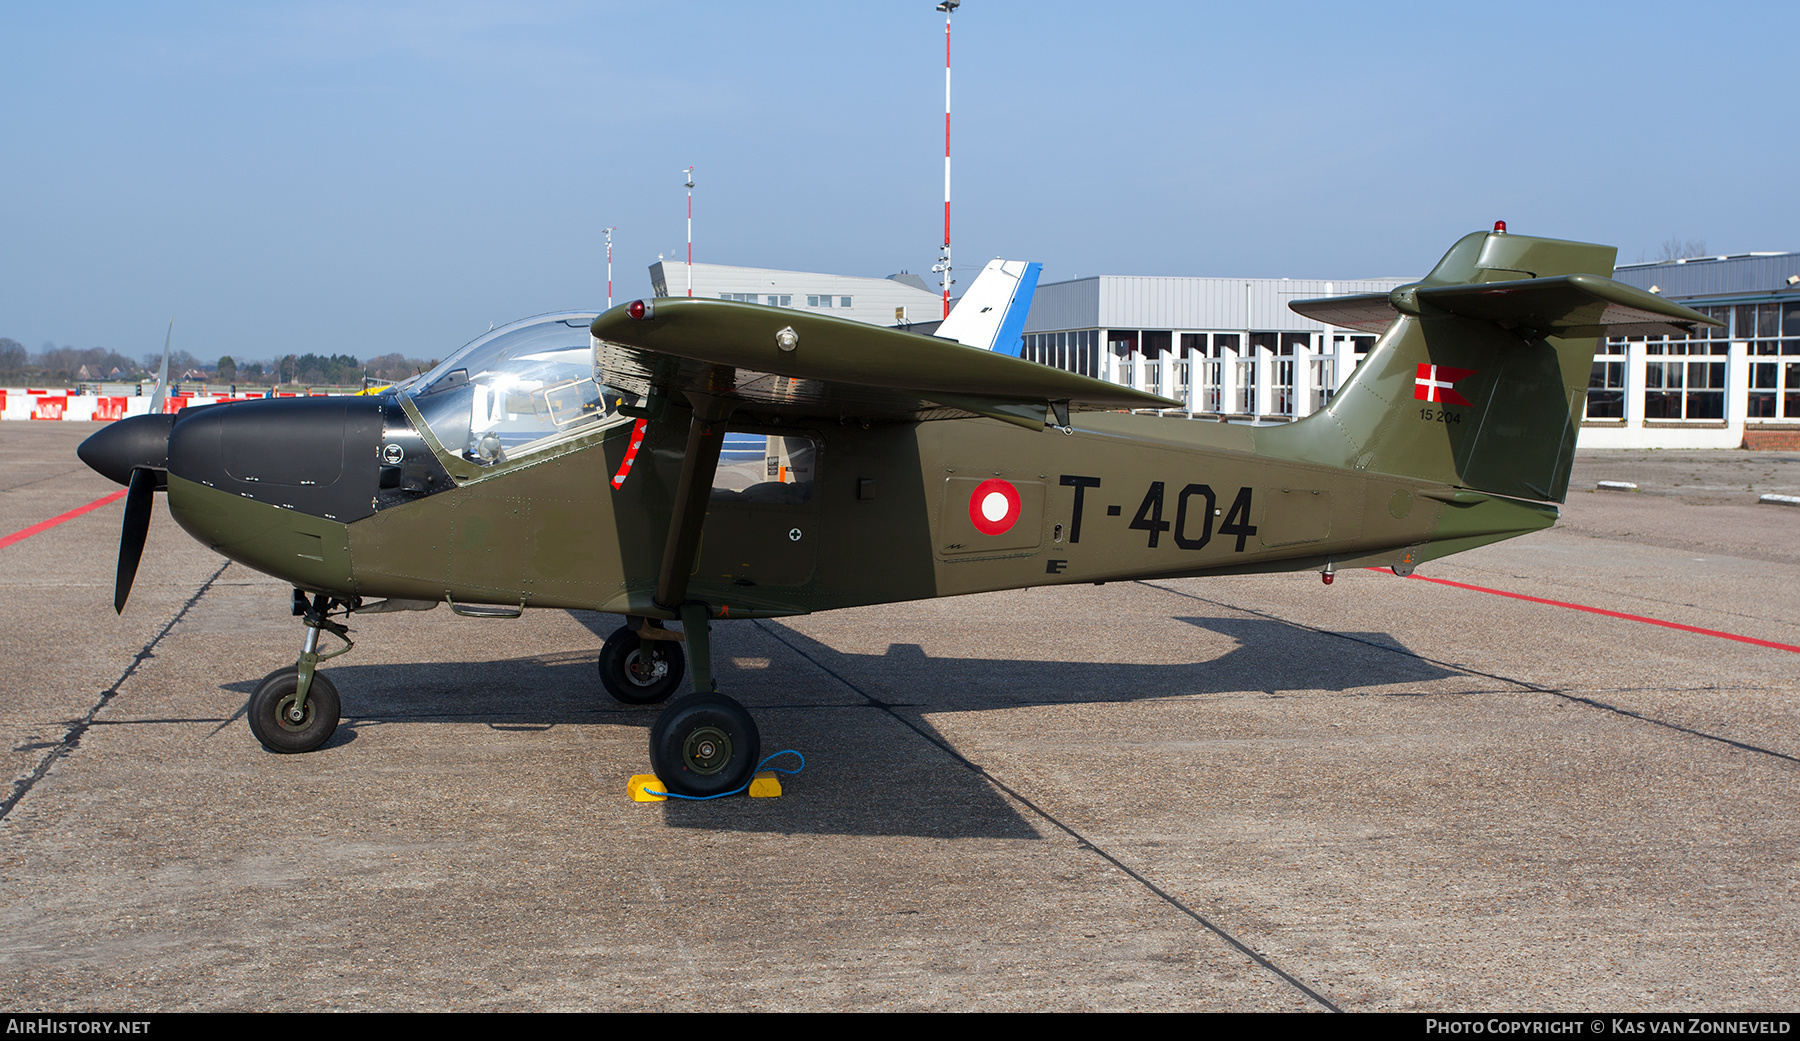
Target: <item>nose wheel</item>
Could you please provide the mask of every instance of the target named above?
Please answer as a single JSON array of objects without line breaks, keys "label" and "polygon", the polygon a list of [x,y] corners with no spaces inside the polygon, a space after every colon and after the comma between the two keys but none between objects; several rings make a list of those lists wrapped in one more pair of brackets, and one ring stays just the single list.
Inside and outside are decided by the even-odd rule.
[{"label": "nose wheel", "polygon": [[608,637],[599,655],[598,666],[602,684],[615,699],[630,704],[653,704],[665,701],[679,688],[685,671],[685,657],[680,643],[670,639],[646,639],[629,627],[621,627]]},{"label": "nose wheel", "polygon": [[[359,601],[345,602],[319,594],[309,600],[299,589],[294,592],[294,613],[302,617],[307,631],[298,664],[277,670],[265,677],[251,697],[247,709],[248,721],[254,735],[267,750],[279,753],[306,753],[321,747],[335,733],[341,712],[340,696],[333,682],[317,670],[318,663],[352,649],[347,627],[327,617],[335,611],[347,615]],[[318,649],[321,631],[343,641],[344,647],[323,652]]]},{"label": "nose wheel", "polygon": [[301,753],[313,751],[329,740],[337,727],[341,709],[340,696],[334,684],[322,674],[315,672],[306,698],[300,697],[298,667],[289,666],[272,673],[264,679],[250,699],[248,710],[248,721],[253,733],[266,749],[280,753]]},{"label": "nose wheel", "polygon": [[719,693],[702,693],[683,696],[668,705],[653,724],[650,735],[650,757],[653,771],[671,793],[692,796],[713,796],[746,788],[760,759],[760,734],[752,717],[737,701]]}]

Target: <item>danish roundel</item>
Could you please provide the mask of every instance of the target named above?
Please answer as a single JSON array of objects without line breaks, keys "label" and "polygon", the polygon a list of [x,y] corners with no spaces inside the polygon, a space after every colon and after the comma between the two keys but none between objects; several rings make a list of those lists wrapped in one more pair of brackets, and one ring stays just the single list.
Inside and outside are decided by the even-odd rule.
[{"label": "danish roundel", "polygon": [[1021,499],[1018,490],[1009,482],[999,479],[989,479],[979,484],[972,493],[969,502],[969,514],[971,522],[977,530],[987,535],[1000,535],[1011,529],[1019,519],[1021,512]]}]

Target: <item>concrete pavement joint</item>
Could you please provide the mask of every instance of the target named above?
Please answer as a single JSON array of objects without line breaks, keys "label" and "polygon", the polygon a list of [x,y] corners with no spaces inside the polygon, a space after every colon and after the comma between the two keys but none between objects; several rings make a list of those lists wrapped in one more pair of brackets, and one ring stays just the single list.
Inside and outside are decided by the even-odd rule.
[{"label": "concrete pavement joint", "polygon": [[102,691],[98,699],[81,718],[69,721],[63,738],[54,744],[30,775],[16,782],[12,792],[0,806],[0,820],[4,820],[22,799],[61,757],[74,749],[89,727],[96,723],[96,716],[119,693],[119,689],[144,661],[153,656],[153,649],[211,588],[214,583],[230,565],[230,560],[225,560],[157,633],[134,656],[119,678],[107,689]]},{"label": "concrete pavement joint", "polygon": [[994,786],[1039,817],[1074,840],[1080,848],[1090,851],[1138,883],[1165,903],[1190,918],[1262,967],[1280,978],[1329,1011],[1342,1012],[1336,1004],[1241,941],[1123,862],[1115,855],[1086,837],[962,754],[940,738],[930,733],[816,658],[783,634],[787,627],[756,619],[754,624],[822,671],[881,709],[892,718],[944,752],[957,762]]}]

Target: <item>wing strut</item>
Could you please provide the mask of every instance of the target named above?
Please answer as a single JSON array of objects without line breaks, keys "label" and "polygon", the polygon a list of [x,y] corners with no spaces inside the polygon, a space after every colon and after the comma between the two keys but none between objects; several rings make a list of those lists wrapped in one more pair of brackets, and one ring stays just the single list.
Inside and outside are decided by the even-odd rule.
[{"label": "wing strut", "polygon": [[[706,394],[689,392],[693,408],[654,600],[657,605],[679,613],[689,654],[689,669],[696,694],[712,691],[709,628],[710,609],[702,602],[687,601],[688,583],[696,563],[708,503],[725,436],[726,418],[732,409],[732,402]],[[726,370],[723,383],[730,386],[731,374]]]}]

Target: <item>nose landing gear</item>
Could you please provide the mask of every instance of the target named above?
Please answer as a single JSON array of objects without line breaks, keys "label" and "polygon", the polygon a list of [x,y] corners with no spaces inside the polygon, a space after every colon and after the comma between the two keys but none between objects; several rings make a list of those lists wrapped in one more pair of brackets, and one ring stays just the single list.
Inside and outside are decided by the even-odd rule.
[{"label": "nose landing gear", "polygon": [[630,704],[653,704],[665,701],[679,688],[685,669],[685,656],[682,650],[681,635],[647,622],[640,628],[622,627],[608,637],[599,655],[598,667],[602,684],[615,699]]},{"label": "nose landing gear", "polygon": [[[327,617],[334,609],[342,609],[347,616],[353,605],[319,594],[309,602],[301,591],[295,590],[295,612],[303,617],[307,632],[298,664],[279,669],[266,676],[249,700],[247,713],[250,729],[264,747],[278,753],[307,753],[320,747],[335,733],[341,709],[340,695],[332,682],[316,670],[320,662],[353,649],[346,626]],[[343,641],[344,647],[322,653],[318,651],[319,636],[322,630]]]}]

